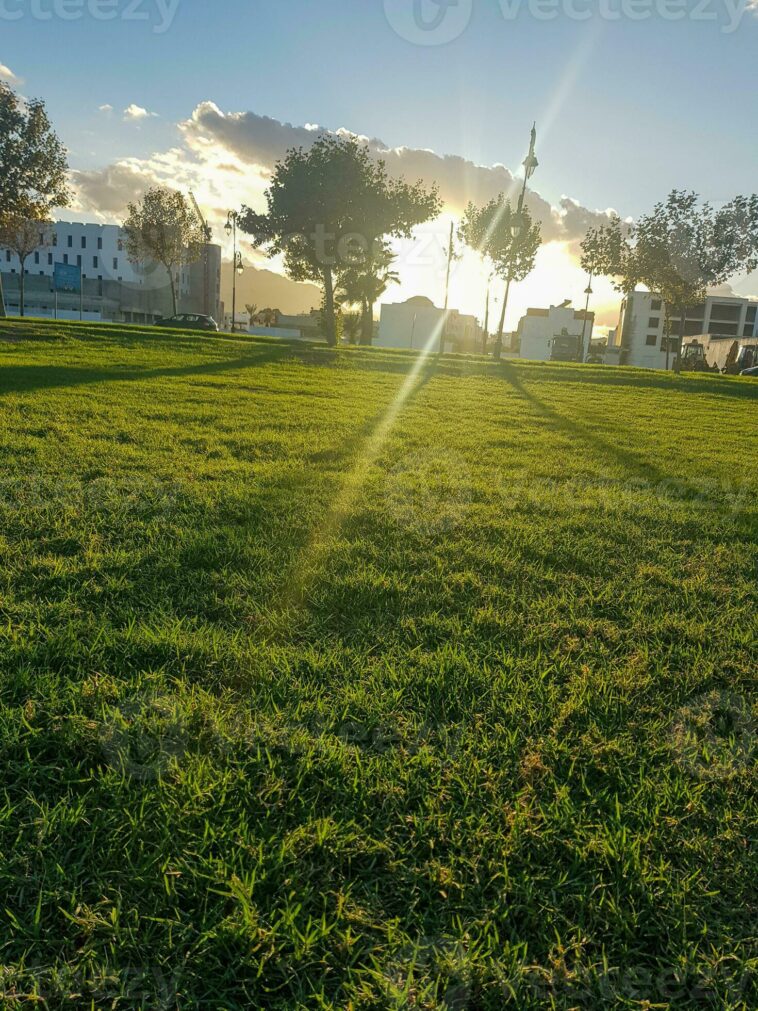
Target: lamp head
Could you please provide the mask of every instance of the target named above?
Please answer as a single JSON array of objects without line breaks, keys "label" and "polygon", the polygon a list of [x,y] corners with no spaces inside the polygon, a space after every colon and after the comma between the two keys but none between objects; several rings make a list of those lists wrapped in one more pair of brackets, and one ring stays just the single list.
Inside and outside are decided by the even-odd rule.
[{"label": "lamp head", "polygon": [[534,154],[530,154],[524,161],[525,174],[527,181],[533,175],[539,165],[538,160]]}]

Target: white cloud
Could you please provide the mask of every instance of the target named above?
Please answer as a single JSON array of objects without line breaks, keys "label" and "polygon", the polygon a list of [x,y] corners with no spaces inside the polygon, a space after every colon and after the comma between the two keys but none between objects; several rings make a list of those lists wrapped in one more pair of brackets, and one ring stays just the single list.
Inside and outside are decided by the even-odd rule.
[{"label": "white cloud", "polygon": [[[265,177],[290,148],[312,146],[321,135],[354,136],[366,142],[374,158],[385,160],[390,175],[438,184],[441,197],[449,210],[459,214],[470,201],[481,204],[503,192],[515,198],[521,181],[504,165],[481,165],[456,155],[442,155],[430,150],[405,147],[391,148],[378,138],[371,139],[344,129],[330,131],[312,124],[297,126],[251,112],[225,113],[213,102],[204,102],[196,107],[190,119],[180,125],[188,147],[198,155],[220,145],[255,172]],[[557,208],[535,191],[529,189],[527,203],[533,215],[542,222],[544,238],[548,241],[574,241],[584,236],[588,225],[607,221],[608,212],[592,210],[569,198],[563,198]]]},{"label": "white cloud", "polygon": [[124,121],[129,122],[137,122],[149,118],[156,118],[158,114],[132,103],[124,110],[123,115]]},{"label": "white cloud", "polygon": [[22,79],[15,74],[7,65],[0,63],[0,80],[5,81],[6,83],[18,85],[23,83]]},{"label": "white cloud", "polygon": [[98,111],[108,115],[112,114],[113,110],[113,106],[109,104],[103,104],[98,107]]}]

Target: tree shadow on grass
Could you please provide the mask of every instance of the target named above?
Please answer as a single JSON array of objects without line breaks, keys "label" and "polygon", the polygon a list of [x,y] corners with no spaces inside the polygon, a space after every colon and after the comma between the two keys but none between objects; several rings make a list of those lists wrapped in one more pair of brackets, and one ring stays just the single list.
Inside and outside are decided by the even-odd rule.
[{"label": "tree shadow on grass", "polygon": [[196,375],[208,375],[254,368],[284,359],[288,354],[288,349],[275,348],[252,353],[243,357],[202,364],[195,363],[187,366],[152,369],[121,368],[117,365],[104,369],[93,369],[67,366],[15,365],[0,368],[0,396],[7,393],[72,387],[90,384],[122,382],[136,382],[167,378],[177,378]]},{"label": "tree shadow on grass", "polygon": [[[621,466],[635,477],[656,486],[664,485],[672,479],[670,475],[664,473],[648,460],[643,458],[631,451],[600,437],[587,426],[576,420],[565,416],[549,405],[524,385],[520,371],[506,363],[503,369],[503,376],[516,393],[530,404],[538,414],[551,423],[554,428],[566,434],[573,440],[580,439],[595,451],[610,459],[616,464]],[[693,487],[678,477],[676,484],[685,494],[698,495],[702,490]]]}]

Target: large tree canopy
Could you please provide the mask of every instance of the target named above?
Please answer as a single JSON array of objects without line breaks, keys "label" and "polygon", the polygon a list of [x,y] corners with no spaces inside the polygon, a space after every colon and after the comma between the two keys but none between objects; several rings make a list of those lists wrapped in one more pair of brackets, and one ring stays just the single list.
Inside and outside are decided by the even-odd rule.
[{"label": "large tree canopy", "polygon": [[[261,215],[244,206],[240,218],[240,227],[253,237],[254,244],[265,248],[269,256],[283,255],[286,271],[293,280],[306,280],[322,284],[324,291],[324,313],[328,341],[336,344],[335,287],[344,271],[361,271],[363,275],[376,277],[387,269],[385,239],[389,237],[408,237],[416,225],[437,215],[441,206],[436,188],[426,189],[420,181],[412,186],[401,180],[390,180],[384,163],[371,160],[367,146],[354,138],[321,137],[309,150],[290,150],[283,161],[277,164],[266,197],[267,211]],[[365,286],[362,300],[370,302],[374,285]]]}]

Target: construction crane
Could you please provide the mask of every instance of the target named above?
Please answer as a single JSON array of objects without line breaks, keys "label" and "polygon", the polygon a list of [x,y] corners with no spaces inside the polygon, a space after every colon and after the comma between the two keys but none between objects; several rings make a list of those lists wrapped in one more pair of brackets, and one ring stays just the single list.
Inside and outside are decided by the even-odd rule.
[{"label": "construction crane", "polygon": [[211,297],[210,270],[209,245],[212,240],[212,231],[205,219],[200,208],[193,191],[191,189],[189,193],[193,206],[201,224],[205,240],[203,251],[204,295],[204,315],[215,315],[215,310],[211,312]]}]

